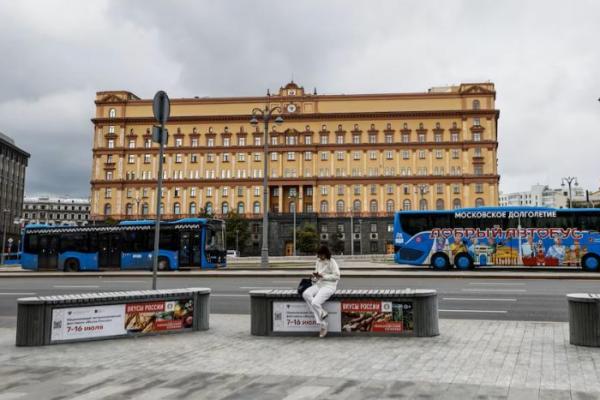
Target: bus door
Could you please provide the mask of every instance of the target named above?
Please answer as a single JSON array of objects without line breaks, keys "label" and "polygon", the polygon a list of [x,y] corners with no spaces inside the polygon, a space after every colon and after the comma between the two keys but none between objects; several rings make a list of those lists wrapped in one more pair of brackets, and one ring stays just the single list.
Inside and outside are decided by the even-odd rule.
[{"label": "bus door", "polygon": [[181,231],[180,234],[179,257],[179,266],[201,266],[201,231],[197,230],[190,231]]},{"label": "bus door", "polygon": [[39,270],[56,270],[58,265],[58,261],[59,241],[58,236],[54,235],[41,235],[39,238],[38,267]]},{"label": "bus door", "polygon": [[98,239],[98,264],[99,268],[110,269],[120,269],[121,261],[121,234],[118,232],[112,232],[108,233],[100,233]]}]

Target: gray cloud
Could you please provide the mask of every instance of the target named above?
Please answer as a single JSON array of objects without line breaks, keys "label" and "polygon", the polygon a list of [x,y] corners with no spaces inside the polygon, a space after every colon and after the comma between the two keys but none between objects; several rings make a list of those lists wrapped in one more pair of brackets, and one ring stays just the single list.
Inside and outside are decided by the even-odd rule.
[{"label": "gray cloud", "polygon": [[422,91],[433,85],[492,79],[497,89],[497,107],[501,110],[499,160],[502,191],[523,190],[536,182],[558,185],[562,175],[577,175],[584,187],[599,187],[600,107],[600,77],[596,73],[600,58],[595,41],[600,33],[596,18],[600,13],[600,4],[590,0],[566,5],[557,1],[490,1],[371,2],[179,1],[65,1],[0,1],[0,72],[0,128],[32,154],[27,180],[27,193],[89,194],[93,105],[94,91],[126,88],[143,97],[151,97],[158,88],[167,90],[172,97],[256,95],[285,84],[292,76],[309,90],[316,86],[320,93],[350,93]]}]

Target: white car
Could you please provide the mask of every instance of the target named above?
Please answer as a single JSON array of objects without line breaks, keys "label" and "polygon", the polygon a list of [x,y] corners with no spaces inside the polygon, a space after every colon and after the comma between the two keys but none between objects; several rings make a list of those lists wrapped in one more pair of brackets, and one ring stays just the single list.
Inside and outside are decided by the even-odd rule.
[{"label": "white car", "polygon": [[239,257],[239,252],[235,250],[227,250],[227,257],[235,257],[235,258]]}]

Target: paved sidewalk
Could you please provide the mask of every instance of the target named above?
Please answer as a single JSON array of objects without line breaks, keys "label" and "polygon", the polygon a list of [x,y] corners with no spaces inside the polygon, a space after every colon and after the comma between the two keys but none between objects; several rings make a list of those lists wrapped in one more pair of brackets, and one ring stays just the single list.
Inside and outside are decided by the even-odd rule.
[{"label": "paved sidewalk", "polygon": [[211,315],[211,330],[204,332],[51,346],[36,348],[16,348],[14,328],[0,328],[0,400],[13,399],[199,399],[375,399],[398,398],[467,399],[600,399],[600,349],[571,346],[568,342],[568,324],[561,323],[440,319],[441,336],[432,338],[334,337],[324,339],[300,337],[254,337],[249,334],[249,315]]}]

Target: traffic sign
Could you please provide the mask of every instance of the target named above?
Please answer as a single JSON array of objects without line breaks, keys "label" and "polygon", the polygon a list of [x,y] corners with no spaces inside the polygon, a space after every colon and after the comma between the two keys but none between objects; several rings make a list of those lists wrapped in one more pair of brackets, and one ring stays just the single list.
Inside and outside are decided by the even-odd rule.
[{"label": "traffic sign", "polygon": [[157,121],[162,124],[166,123],[170,115],[170,102],[167,94],[163,91],[158,91],[155,95],[153,101],[153,110],[154,116]]},{"label": "traffic sign", "polygon": [[164,128],[163,130],[160,126],[153,126],[152,129],[152,141],[156,143],[168,144],[168,129]]}]

